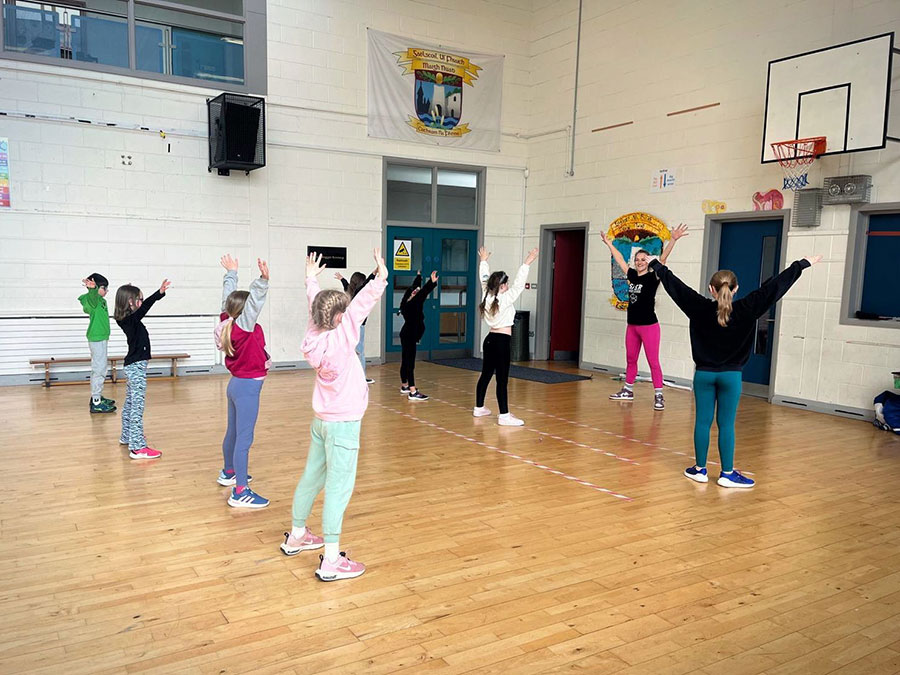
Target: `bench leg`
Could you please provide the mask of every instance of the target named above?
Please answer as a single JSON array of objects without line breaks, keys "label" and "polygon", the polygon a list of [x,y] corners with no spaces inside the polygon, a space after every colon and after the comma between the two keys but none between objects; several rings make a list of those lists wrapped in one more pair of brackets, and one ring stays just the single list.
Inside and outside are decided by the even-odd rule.
[{"label": "bench leg", "polygon": [[113,384],[117,383],[117,378],[116,363],[114,360],[110,361],[111,371],[111,378]]},{"label": "bench leg", "polygon": [[177,373],[177,359],[173,358],[172,360],[172,364],[171,368],[172,372],[172,376],[173,378],[177,378],[178,374]]},{"label": "bench leg", "polygon": [[51,386],[50,371],[50,364],[45,362],[45,379],[44,386],[48,388]]}]

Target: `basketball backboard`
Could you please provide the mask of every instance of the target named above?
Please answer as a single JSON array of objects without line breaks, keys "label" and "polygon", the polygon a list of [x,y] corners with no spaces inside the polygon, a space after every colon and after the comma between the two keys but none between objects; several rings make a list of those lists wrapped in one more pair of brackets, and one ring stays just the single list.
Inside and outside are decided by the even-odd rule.
[{"label": "basketball backboard", "polygon": [[892,61],[894,54],[894,32],[880,35],[775,60],[769,61],[761,163],[775,162],[776,158],[770,144],[777,141],[823,136],[827,138],[825,155],[884,148],[887,140]]}]

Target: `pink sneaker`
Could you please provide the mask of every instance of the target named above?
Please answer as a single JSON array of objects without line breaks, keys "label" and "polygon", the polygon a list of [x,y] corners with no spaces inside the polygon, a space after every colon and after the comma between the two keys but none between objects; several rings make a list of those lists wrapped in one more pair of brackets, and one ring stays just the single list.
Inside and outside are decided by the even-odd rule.
[{"label": "pink sneaker", "polygon": [[473,407],[473,416],[478,417],[491,416],[491,411],[484,406],[480,407]]},{"label": "pink sneaker", "polygon": [[320,555],[320,564],[315,573],[318,578],[323,581],[330,581],[354,578],[362,575],[365,571],[365,565],[359,562],[352,561],[346,557],[346,553],[341,552],[338,560],[334,562],[330,562],[326,560]]},{"label": "pink sneaker", "polygon": [[149,447],[145,447],[138,450],[130,451],[128,456],[132,459],[156,459],[160,458],[162,453],[159,451]]},{"label": "pink sneaker", "polygon": [[304,550],[312,550],[324,547],[324,539],[315,535],[307,528],[302,538],[296,538],[292,537],[290,532],[284,532],[285,540],[279,547],[285,555],[291,556],[295,555]]}]

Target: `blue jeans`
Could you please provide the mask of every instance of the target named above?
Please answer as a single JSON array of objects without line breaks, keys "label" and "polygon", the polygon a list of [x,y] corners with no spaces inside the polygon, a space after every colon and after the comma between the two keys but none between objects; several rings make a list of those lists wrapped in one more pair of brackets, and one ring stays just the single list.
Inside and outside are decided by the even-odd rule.
[{"label": "blue jeans", "polygon": [[222,446],[225,473],[235,472],[236,487],[246,487],[248,483],[247,477],[250,448],[254,438],[254,430],[258,415],[260,394],[263,380],[232,377],[227,388],[228,412],[228,426]]},{"label": "blue jeans", "polygon": [[697,370],[694,375],[693,388],[696,405],[696,413],[694,431],[695,461],[697,466],[706,467],[711,425],[715,416],[718,428],[718,447],[722,472],[729,473],[734,470],[735,436],[735,420],[741,394],[742,382],[742,373],[738,371],[714,372]]}]

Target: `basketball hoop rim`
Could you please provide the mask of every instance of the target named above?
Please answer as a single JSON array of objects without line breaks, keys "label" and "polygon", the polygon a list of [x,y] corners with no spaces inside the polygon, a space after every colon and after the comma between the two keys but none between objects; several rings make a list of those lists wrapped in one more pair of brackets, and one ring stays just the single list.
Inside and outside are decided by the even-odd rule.
[{"label": "basketball hoop rim", "polygon": [[[826,152],[827,138],[823,136],[817,136],[769,143],[776,159],[782,166],[784,161],[796,161],[811,162]],[[793,146],[794,156],[787,156],[782,153],[782,150],[786,149],[790,146]]]}]

